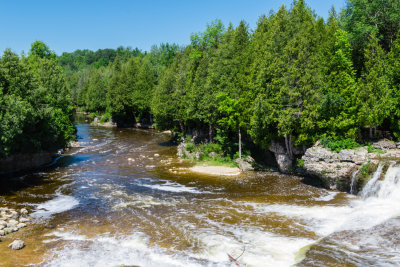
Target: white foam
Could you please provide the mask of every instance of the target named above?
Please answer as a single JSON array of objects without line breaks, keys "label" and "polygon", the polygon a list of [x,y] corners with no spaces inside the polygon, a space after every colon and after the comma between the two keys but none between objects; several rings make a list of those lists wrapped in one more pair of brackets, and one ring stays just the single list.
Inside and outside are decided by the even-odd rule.
[{"label": "white foam", "polygon": [[65,240],[72,241],[71,244],[53,250],[54,255],[42,264],[45,266],[58,266],[62,267],[77,266],[93,266],[97,267],[108,266],[134,265],[143,266],[183,266],[187,267],[194,266],[203,266],[195,262],[191,262],[184,256],[172,253],[168,253],[164,250],[158,247],[150,247],[148,238],[144,234],[138,233],[124,238],[112,237],[106,235],[98,236],[94,238],[84,238],[83,240],[81,235],[74,235],[70,233],[54,232],[53,235]]},{"label": "white foam", "polygon": [[208,192],[201,191],[194,187],[189,187],[176,183],[168,182],[168,181],[163,184],[142,184],[141,186],[157,190],[170,192],[181,193],[185,192],[188,193],[198,194],[205,193],[210,193]]},{"label": "white foam", "polygon": [[316,201],[323,201],[327,202],[333,200],[336,196],[339,193],[337,192],[326,192],[326,194],[316,198],[313,199]]},{"label": "white foam", "polygon": [[72,209],[79,205],[79,201],[75,198],[71,196],[63,195],[57,195],[54,199],[50,200],[38,205],[37,206],[35,210],[36,211],[31,214],[32,217],[37,217],[35,218],[42,217],[47,218],[54,214],[55,214],[67,211]]}]

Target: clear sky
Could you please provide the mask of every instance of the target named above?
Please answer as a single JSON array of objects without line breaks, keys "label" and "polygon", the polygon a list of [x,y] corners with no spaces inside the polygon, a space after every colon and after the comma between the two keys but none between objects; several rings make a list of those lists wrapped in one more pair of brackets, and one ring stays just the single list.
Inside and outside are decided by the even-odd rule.
[{"label": "clear sky", "polygon": [[[149,50],[152,45],[167,42],[183,45],[190,43],[190,33],[204,30],[207,23],[219,18],[227,25],[230,21],[236,26],[243,18],[253,30],[259,17],[263,14],[268,14],[270,10],[277,11],[282,4],[290,6],[293,0],[148,0],[24,0],[0,0],[0,53],[7,47],[18,53],[29,50],[30,44],[36,40],[44,41],[48,46],[58,54],[64,52],[71,52],[77,49],[86,49],[96,50],[100,48],[116,48],[121,45],[126,46],[137,47],[142,50]],[[320,16],[326,18],[333,4],[338,11],[345,5],[345,0],[306,0],[307,4]]]}]

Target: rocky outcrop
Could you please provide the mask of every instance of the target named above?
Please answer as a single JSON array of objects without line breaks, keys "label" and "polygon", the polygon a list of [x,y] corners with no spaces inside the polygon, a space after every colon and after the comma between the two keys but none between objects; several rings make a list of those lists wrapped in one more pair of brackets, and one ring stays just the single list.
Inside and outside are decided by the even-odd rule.
[{"label": "rocky outcrop", "polygon": [[294,165],[295,161],[295,158],[304,154],[304,150],[298,147],[293,147],[292,150],[293,155],[291,157],[287,151],[286,147],[283,142],[275,141],[274,139],[268,149],[268,150],[272,152],[275,156],[276,161],[280,172],[285,173],[291,173],[293,170]]},{"label": "rocky outcrop", "polygon": [[247,156],[247,157],[239,159],[240,158],[236,159],[236,163],[237,163],[240,170],[243,171],[253,171],[256,169],[253,166],[255,163],[254,159],[250,156]]},{"label": "rocky outcrop", "polygon": [[102,122],[100,118],[99,117],[95,117],[92,122],[91,124],[95,126],[102,127],[113,128],[117,127],[117,124],[110,119],[108,121]]},{"label": "rocky outcrop", "polygon": [[177,152],[178,157],[183,158],[187,158],[193,160],[200,160],[202,156],[201,152],[190,152],[187,148],[187,144],[184,142],[182,142],[178,145]]},{"label": "rocky outcrop", "polygon": [[328,150],[330,149],[325,148],[318,142],[311,148],[307,149],[302,159],[304,163],[302,167],[306,175],[319,178],[327,189],[337,189],[343,191],[350,191],[350,186],[353,174],[359,170],[363,165],[369,162],[376,164],[383,160],[392,160],[398,158],[400,161],[400,150],[397,144],[388,140],[381,140],[372,144],[371,144],[373,152],[368,152],[368,147],[361,147],[354,149],[348,149],[342,150],[338,153]]},{"label": "rocky outcrop", "polygon": [[10,173],[26,171],[42,167],[51,164],[58,155],[56,153],[46,152],[37,152],[39,153],[34,153],[16,154],[8,157],[8,158],[0,160],[0,174],[8,174]]}]

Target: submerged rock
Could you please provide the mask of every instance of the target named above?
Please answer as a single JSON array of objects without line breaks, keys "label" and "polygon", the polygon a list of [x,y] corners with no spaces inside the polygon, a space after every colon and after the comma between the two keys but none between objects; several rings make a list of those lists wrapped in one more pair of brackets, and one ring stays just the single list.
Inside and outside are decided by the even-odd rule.
[{"label": "submerged rock", "polygon": [[25,243],[21,240],[16,240],[14,241],[8,245],[9,248],[13,250],[19,250],[25,247]]}]

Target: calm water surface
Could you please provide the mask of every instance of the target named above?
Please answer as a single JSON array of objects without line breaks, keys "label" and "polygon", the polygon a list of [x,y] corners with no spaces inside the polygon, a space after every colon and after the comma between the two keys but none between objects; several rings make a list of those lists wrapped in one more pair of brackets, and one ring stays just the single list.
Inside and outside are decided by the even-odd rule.
[{"label": "calm water surface", "polygon": [[[400,219],[400,202],[395,198],[362,200],[357,197],[342,193],[329,191],[304,184],[302,178],[271,173],[252,173],[234,177],[219,177],[195,174],[186,170],[189,164],[176,158],[176,147],[168,145],[169,135],[153,131],[136,129],[112,129],[91,127],[85,123],[78,126],[79,140],[83,145],[69,152],[59,159],[55,166],[45,171],[16,178],[4,184],[0,190],[0,206],[29,207],[34,222],[25,229],[4,238],[0,245],[0,266],[36,265],[46,266],[236,266],[229,260],[228,253],[242,266],[309,266],[394,266],[400,264]],[[6,246],[17,237],[23,239],[27,246],[22,251],[11,251]]]}]

